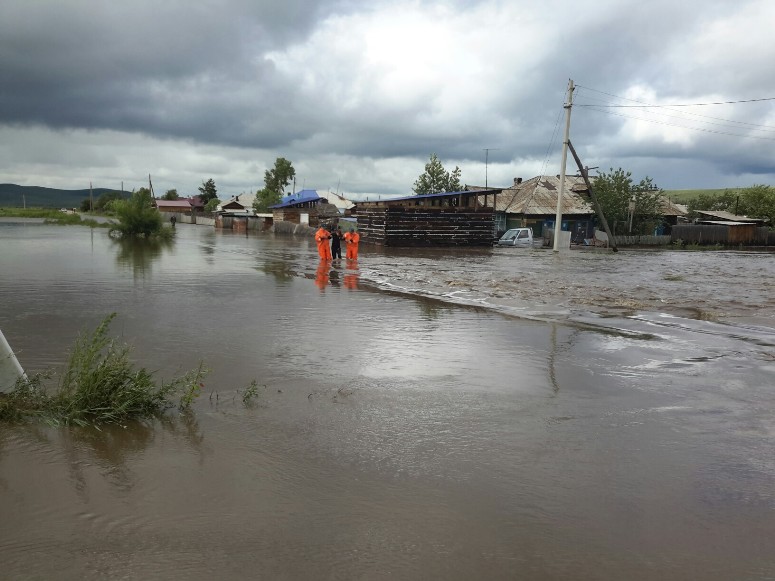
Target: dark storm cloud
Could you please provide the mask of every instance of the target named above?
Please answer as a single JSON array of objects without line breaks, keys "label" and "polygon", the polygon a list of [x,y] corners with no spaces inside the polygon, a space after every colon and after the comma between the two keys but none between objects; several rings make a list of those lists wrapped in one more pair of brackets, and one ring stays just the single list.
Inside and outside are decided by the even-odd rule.
[{"label": "dark storm cloud", "polygon": [[[183,148],[225,146],[264,152],[268,160],[283,154],[315,171],[340,176],[368,190],[401,191],[408,176],[395,176],[395,185],[375,177],[370,186],[361,166],[394,160],[416,160],[419,174],[430,153],[476,174],[487,156],[495,172],[526,175],[546,158],[558,155],[564,123],[562,106],[569,77],[578,83],[570,137],[586,164],[660,169],[662,182],[676,178],[681,167],[666,160],[713,164],[715,169],[737,175],[747,173],[775,174],[764,153],[770,141],[720,135],[707,119],[656,119],[634,123],[643,112],[599,107],[633,98],[664,103],[774,96],[775,80],[768,72],[775,54],[768,37],[766,3],[760,0],[727,1],[548,0],[544,3],[481,1],[397,4],[385,2],[313,1],[125,2],[7,0],[0,5],[0,127],[102,130],[152,137]],[[714,115],[753,124],[737,126],[743,133],[775,121],[772,106],[764,102],[758,107],[725,108]],[[705,128],[685,136],[675,133],[678,126]],[[331,156],[337,156],[352,166],[332,168]]]},{"label": "dark storm cloud", "polygon": [[205,4],[182,2],[145,3],[43,2],[9,2],[0,7],[0,85],[0,122],[8,124],[40,124],[56,128],[74,127],[95,129],[110,128],[166,137],[179,137],[223,143],[270,147],[285,139],[301,136],[301,127],[308,127],[311,120],[300,113],[304,108],[294,103],[294,92],[288,82],[276,75],[272,63],[264,60],[265,51],[290,44],[302,37],[326,9],[322,3],[297,2],[257,3],[235,1]]}]

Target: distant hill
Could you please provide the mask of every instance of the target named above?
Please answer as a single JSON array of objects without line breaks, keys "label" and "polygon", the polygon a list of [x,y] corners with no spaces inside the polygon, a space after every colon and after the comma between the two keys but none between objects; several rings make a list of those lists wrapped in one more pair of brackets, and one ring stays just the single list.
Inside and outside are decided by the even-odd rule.
[{"label": "distant hill", "polygon": [[700,194],[706,194],[714,197],[722,194],[727,191],[734,192],[738,192],[744,188],[724,188],[722,189],[698,189],[676,190],[664,190],[664,195],[666,196],[672,201],[676,203],[683,204],[691,200],[698,198]]},{"label": "distant hill", "polygon": [[[32,207],[55,208],[79,208],[83,199],[89,199],[90,189],[74,190],[65,190],[34,186],[22,186],[14,184],[0,184],[0,207]],[[115,192],[119,190],[106,188],[92,188],[92,194],[95,201],[103,194],[110,192]],[[132,193],[124,191],[122,195],[129,197]]]}]

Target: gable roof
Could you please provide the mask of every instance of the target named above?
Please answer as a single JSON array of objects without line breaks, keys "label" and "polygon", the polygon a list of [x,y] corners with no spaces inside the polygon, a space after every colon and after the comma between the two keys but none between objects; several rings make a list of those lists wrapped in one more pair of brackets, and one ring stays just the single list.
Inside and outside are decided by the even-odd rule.
[{"label": "gable roof", "polygon": [[[534,215],[550,215],[556,213],[557,200],[560,187],[560,179],[556,176],[537,176],[530,179],[516,183],[508,188],[503,189],[497,200],[496,211],[513,214]],[[584,215],[593,214],[594,210],[584,195],[588,190],[582,177],[572,176],[566,176],[565,189],[563,193],[562,208],[563,215]]]},{"label": "gable roof", "polygon": [[194,198],[182,198],[175,200],[156,199],[155,202],[157,208],[162,209],[181,209],[188,210],[192,207],[201,207],[201,202],[198,197]]},{"label": "gable roof", "polygon": [[221,209],[247,209],[252,210],[254,201],[256,197],[256,194],[250,193],[242,193],[219,205]]}]

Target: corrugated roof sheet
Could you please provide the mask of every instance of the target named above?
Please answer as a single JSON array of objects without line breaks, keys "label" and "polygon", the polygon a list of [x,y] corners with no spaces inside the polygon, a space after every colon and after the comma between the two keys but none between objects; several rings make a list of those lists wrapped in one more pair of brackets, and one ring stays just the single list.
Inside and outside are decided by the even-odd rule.
[{"label": "corrugated roof sheet", "polygon": [[360,203],[383,203],[390,202],[413,201],[425,199],[430,199],[454,196],[462,194],[467,195],[475,194],[480,195],[498,193],[502,191],[499,189],[491,189],[472,191],[468,190],[453,192],[445,192],[432,194],[414,195],[391,198],[385,198],[378,200],[371,200]]},{"label": "corrugated roof sheet", "polygon": [[763,222],[763,219],[747,218],[749,217],[735,215],[729,212],[723,211],[698,210],[697,213],[701,215],[713,217],[725,221],[732,221],[746,223],[750,223]]},{"label": "corrugated roof sheet", "polygon": [[156,202],[157,207],[162,208],[181,208],[190,209],[191,205],[190,200],[186,199],[170,200],[165,200],[157,199]]}]

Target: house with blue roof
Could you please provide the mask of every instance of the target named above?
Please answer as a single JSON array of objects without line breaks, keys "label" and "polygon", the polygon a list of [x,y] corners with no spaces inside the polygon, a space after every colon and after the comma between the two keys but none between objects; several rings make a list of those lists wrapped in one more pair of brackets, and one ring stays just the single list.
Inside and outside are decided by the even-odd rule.
[{"label": "house with blue roof", "polygon": [[268,207],[272,211],[274,223],[284,222],[318,227],[322,221],[336,220],[341,214],[336,206],[328,202],[327,198],[319,196],[316,190],[306,189],[283,197],[279,203]]}]

